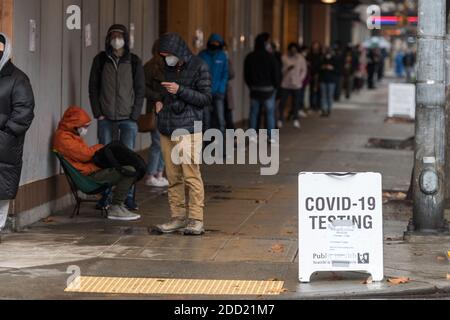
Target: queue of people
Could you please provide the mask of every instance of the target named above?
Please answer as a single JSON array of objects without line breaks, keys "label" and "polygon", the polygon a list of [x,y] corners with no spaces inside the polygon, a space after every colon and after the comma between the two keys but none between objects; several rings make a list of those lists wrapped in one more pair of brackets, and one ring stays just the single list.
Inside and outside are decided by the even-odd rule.
[{"label": "queue of people", "polygon": [[[155,226],[155,230],[163,234],[182,232],[187,235],[200,235],[204,234],[204,187],[198,160],[203,142],[202,133],[209,128],[218,129],[225,136],[226,129],[234,128],[233,112],[234,104],[232,81],[235,75],[225,41],[221,35],[212,34],[205,49],[197,56],[192,53],[184,39],[176,33],[163,34],[155,43],[152,51],[153,57],[144,65],[140,58],[130,51],[130,33],[124,25],[115,24],[109,29],[105,42],[105,49],[96,56],[92,65],[89,83],[89,97],[94,121],[83,108],[76,106],[67,108],[54,136],[53,147],[80,173],[99,183],[111,186],[97,203],[97,209],[109,209],[109,220],[134,221],[141,219],[136,198],[136,183],[147,173],[146,186],[168,189],[170,214],[168,223]],[[274,129],[283,127],[287,120],[292,120],[294,128],[301,128],[300,119],[308,116],[305,106],[305,98],[308,87],[310,107],[313,112],[320,112],[323,117],[330,117],[334,100],[339,100],[343,91],[347,100],[355,90],[360,90],[366,77],[370,89],[373,85],[372,75],[383,73],[375,67],[380,61],[376,51],[370,49],[367,55],[362,47],[324,48],[315,42],[310,49],[291,42],[285,55],[277,51],[269,33],[262,33],[256,37],[253,51],[244,60],[244,79],[250,93],[249,127],[256,132],[250,138],[250,143],[258,143],[260,138],[256,134],[264,117],[270,144],[278,143],[271,134]],[[4,227],[10,200],[15,198],[20,178],[24,136],[33,119],[34,99],[29,79],[10,62],[11,44],[5,35],[0,34],[0,156],[0,183],[9,182],[0,188],[0,230]],[[152,142],[146,168],[135,166],[141,161],[133,152],[142,121],[145,98],[147,100],[146,113],[153,124],[149,130]],[[98,162],[98,154],[102,152],[114,158],[113,150],[118,144],[133,161],[113,159],[106,164]],[[97,120],[99,145],[89,146],[84,138],[93,122]],[[174,149],[186,147],[193,151],[187,155],[190,161],[178,163],[173,158]],[[289,114],[285,112],[290,96],[293,102]],[[183,129],[186,134],[172,136]],[[204,125],[200,129],[195,125],[197,121]],[[185,190],[189,191],[187,200]]]},{"label": "queue of people", "polygon": [[[340,101],[343,94],[346,99],[350,99],[352,94],[360,91],[366,82],[368,89],[375,89],[376,82],[382,80],[384,76],[384,62],[387,55],[386,50],[376,48],[366,49],[359,45],[343,48],[338,42],[334,47],[324,48],[319,42],[314,42],[311,47],[300,46],[296,43],[289,44],[285,56],[276,50],[276,45],[271,43],[270,34],[261,34],[255,43],[255,51],[248,56],[246,60],[245,78],[251,92],[251,99],[250,128],[258,129],[260,124],[255,114],[260,113],[258,101],[263,102],[266,114],[265,124],[268,129],[273,128],[274,120],[280,130],[284,127],[286,120],[293,120],[293,127],[301,129],[301,119],[309,116],[306,110],[306,93],[309,92],[309,113],[318,113],[325,118],[330,116],[332,111],[334,102]],[[266,91],[265,100],[257,96],[258,92],[254,88]],[[291,96],[291,109],[286,113],[286,107]],[[263,50],[267,56],[264,61],[260,57]],[[262,38],[265,44],[259,43]],[[253,79],[259,79],[258,83]],[[273,57],[268,57],[267,53]],[[272,68],[272,72],[267,71]]]}]

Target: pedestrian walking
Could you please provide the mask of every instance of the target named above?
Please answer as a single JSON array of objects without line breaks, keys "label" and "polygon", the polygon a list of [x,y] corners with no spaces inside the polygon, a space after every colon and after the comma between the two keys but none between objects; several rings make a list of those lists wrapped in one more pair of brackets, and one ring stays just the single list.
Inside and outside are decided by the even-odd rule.
[{"label": "pedestrian walking", "polygon": [[24,73],[11,62],[12,45],[8,37],[4,34],[0,32],[0,232],[5,228],[11,200],[15,199],[18,191],[21,176],[23,151],[26,132],[28,131],[34,118],[34,110],[35,104],[33,92],[29,79]]}]

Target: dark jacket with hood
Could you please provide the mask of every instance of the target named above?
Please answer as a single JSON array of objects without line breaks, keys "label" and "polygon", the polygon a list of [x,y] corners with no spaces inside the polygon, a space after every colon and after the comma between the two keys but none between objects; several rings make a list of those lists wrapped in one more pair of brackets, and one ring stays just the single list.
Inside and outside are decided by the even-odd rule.
[{"label": "dark jacket with hood", "polygon": [[[216,34],[212,34],[208,42],[208,48],[202,51],[199,55],[208,65],[209,67],[212,79],[212,91],[213,95],[218,94],[224,95],[226,92],[228,83],[229,73],[228,57],[227,56],[223,49],[225,43],[223,39],[220,35]],[[222,48],[212,48],[212,42],[219,42]]]},{"label": "dark jacket with hood", "polygon": [[147,113],[155,112],[155,106],[156,102],[163,102],[164,96],[168,94],[166,89],[160,84],[165,81],[164,68],[164,62],[162,58],[159,54],[159,40],[157,40],[154,45],[152,49],[152,53],[153,55],[152,59],[145,64],[144,69],[146,84],[147,111]]},{"label": "dark jacket with hood", "polygon": [[[90,100],[93,114],[96,119],[103,116],[112,121],[126,120],[130,119],[136,121],[141,114],[145,96],[145,80],[144,71],[141,60],[135,55],[130,52],[130,36],[126,27],[122,25],[113,25],[109,30],[106,39],[106,50],[97,55],[93,63],[90,76],[89,89]],[[114,31],[123,33],[125,42],[124,53],[122,57],[118,59],[114,56],[111,44],[111,36]]]},{"label": "dark jacket with hood", "polygon": [[34,118],[34,109],[35,105],[33,91],[28,77],[10,62],[11,49],[11,45],[5,34],[0,34],[0,42],[5,43],[5,49],[3,54],[0,58],[0,200],[10,200],[16,197],[20,181],[22,165],[23,150],[25,135],[31,124]]},{"label": "dark jacket with hood", "polygon": [[280,77],[278,64],[274,55],[267,51],[266,44],[269,39],[269,34],[261,34],[255,39],[255,50],[246,57],[244,65],[244,77],[246,83],[250,89],[252,98],[265,100],[271,97],[279,86],[281,80]]},{"label": "dark jacket with hood", "polygon": [[194,122],[199,122],[203,121],[203,109],[211,105],[212,101],[211,86],[211,78],[208,66],[201,58],[194,56],[183,39],[177,34],[173,33],[169,33],[162,36],[160,40],[160,52],[172,54],[180,59],[180,63],[175,67],[164,66],[164,77],[167,82],[174,82],[181,85],[177,94],[166,94],[163,98],[164,107],[158,115],[158,126],[162,135],[171,136],[174,131],[178,129],[182,129],[186,130],[190,133],[197,133],[194,128]]}]

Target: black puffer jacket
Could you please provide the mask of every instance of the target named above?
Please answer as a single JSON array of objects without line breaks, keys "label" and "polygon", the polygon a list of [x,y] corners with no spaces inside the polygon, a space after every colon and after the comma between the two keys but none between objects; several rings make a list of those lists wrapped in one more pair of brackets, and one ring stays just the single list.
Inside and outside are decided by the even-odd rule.
[{"label": "black puffer jacket", "polygon": [[199,121],[203,121],[203,109],[211,105],[212,101],[211,86],[211,78],[208,66],[203,60],[198,57],[194,56],[183,39],[177,34],[173,33],[169,33],[162,36],[160,40],[160,52],[169,53],[176,56],[183,62],[181,66],[175,67],[171,67],[165,66],[165,80],[168,82],[174,82],[180,85],[179,92],[175,95],[166,93],[163,98],[164,107],[158,115],[158,127],[162,135],[171,136],[174,131],[178,129],[184,129],[192,133],[196,133],[194,126],[194,122]]},{"label": "black puffer jacket", "polygon": [[25,135],[31,124],[34,117],[34,98],[32,89],[28,77],[21,71],[8,61],[0,71],[0,200],[10,200],[15,198],[18,190],[21,175],[23,150]]}]

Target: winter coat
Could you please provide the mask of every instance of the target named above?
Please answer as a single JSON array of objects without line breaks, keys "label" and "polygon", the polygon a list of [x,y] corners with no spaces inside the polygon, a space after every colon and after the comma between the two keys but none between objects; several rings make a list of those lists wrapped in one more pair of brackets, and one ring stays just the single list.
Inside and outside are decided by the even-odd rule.
[{"label": "winter coat", "polygon": [[100,170],[93,162],[93,158],[96,152],[104,147],[103,145],[96,145],[90,148],[76,130],[85,126],[92,121],[86,111],[79,107],[73,106],[66,110],[62,120],[60,122],[54,137],[53,145],[55,150],[59,152],[68,162],[84,175],[90,175]]},{"label": "winter coat", "polygon": [[164,107],[158,115],[158,126],[160,133],[166,136],[171,136],[174,131],[178,129],[183,129],[191,133],[197,133],[194,126],[196,122],[203,122],[203,109],[212,105],[211,82],[211,78],[208,66],[201,58],[194,56],[183,39],[178,34],[172,33],[167,33],[160,38],[160,53],[168,53],[178,57],[181,63],[174,67],[170,67],[165,64],[164,71],[164,77],[167,82],[174,82],[180,85],[178,93],[165,95],[163,101]]},{"label": "winter coat", "polygon": [[[208,65],[212,79],[212,94],[225,94],[227,89],[229,75],[229,71],[228,58],[226,54],[223,50],[213,50],[208,48],[208,49],[202,51],[199,55]],[[223,38],[217,34],[212,34],[208,42],[208,47],[213,42],[218,41],[223,47],[224,43]]]},{"label": "winter coat", "polygon": [[[122,25],[114,25],[109,29],[105,44],[107,49],[95,57],[91,70],[89,85],[89,91],[91,107],[95,118],[99,118],[103,116],[110,120],[116,121],[121,120],[132,120],[137,121],[142,111],[145,95],[145,83],[144,70],[140,58],[130,52],[130,37],[127,28]],[[125,41],[124,54],[119,60],[113,54],[111,43],[111,33],[118,30],[123,32]]]},{"label": "winter coat", "polygon": [[[324,57],[322,61],[320,75],[320,82],[323,83],[336,83],[338,79],[337,67],[337,63],[335,57],[328,58]],[[330,70],[324,67],[331,65],[333,68],[333,70]]]},{"label": "winter coat", "polygon": [[255,41],[255,50],[246,57],[244,64],[244,75],[245,81],[251,92],[251,96],[253,99],[266,100],[271,97],[279,86],[280,82],[279,66],[274,55],[268,52],[266,48],[266,42],[267,38],[264,34],[258,36]]},{"label": "winter coat", "polygon": [[291,56],[287,55],[283,56],[282,60],[283,64],[283,79],[281,84],[281,88],[286,89],[297,90],[303,88],[304,81],[307,75],[307,63],[304,57],[300,54],[295,54],[297,55]]},{"label": "winter coat", "polygon": [[31,124],[34,118],[34,109],[35,105],[33,91],[28,77],[14,65],[10,60],[11,45],[6,36],[0,33],[0,41],[5,44],[5,50],[3,56],[0,60],[0,200],[11,200],[15,198],[17,194],[21,176],[23,151],[25,135]]},{"label": "winter coat", "polygon": [[162,58],[159,54],[159,39],[154,45],[152,50],[153,58],[145,64],[144,69],[146,84],[147,111],[149,113],[155,112],[155,106],[156,102],[161,102],[164,100],[164,96],[168,94],[167,90],[160,84],[165,81],[164,68],[164,62]]}]

